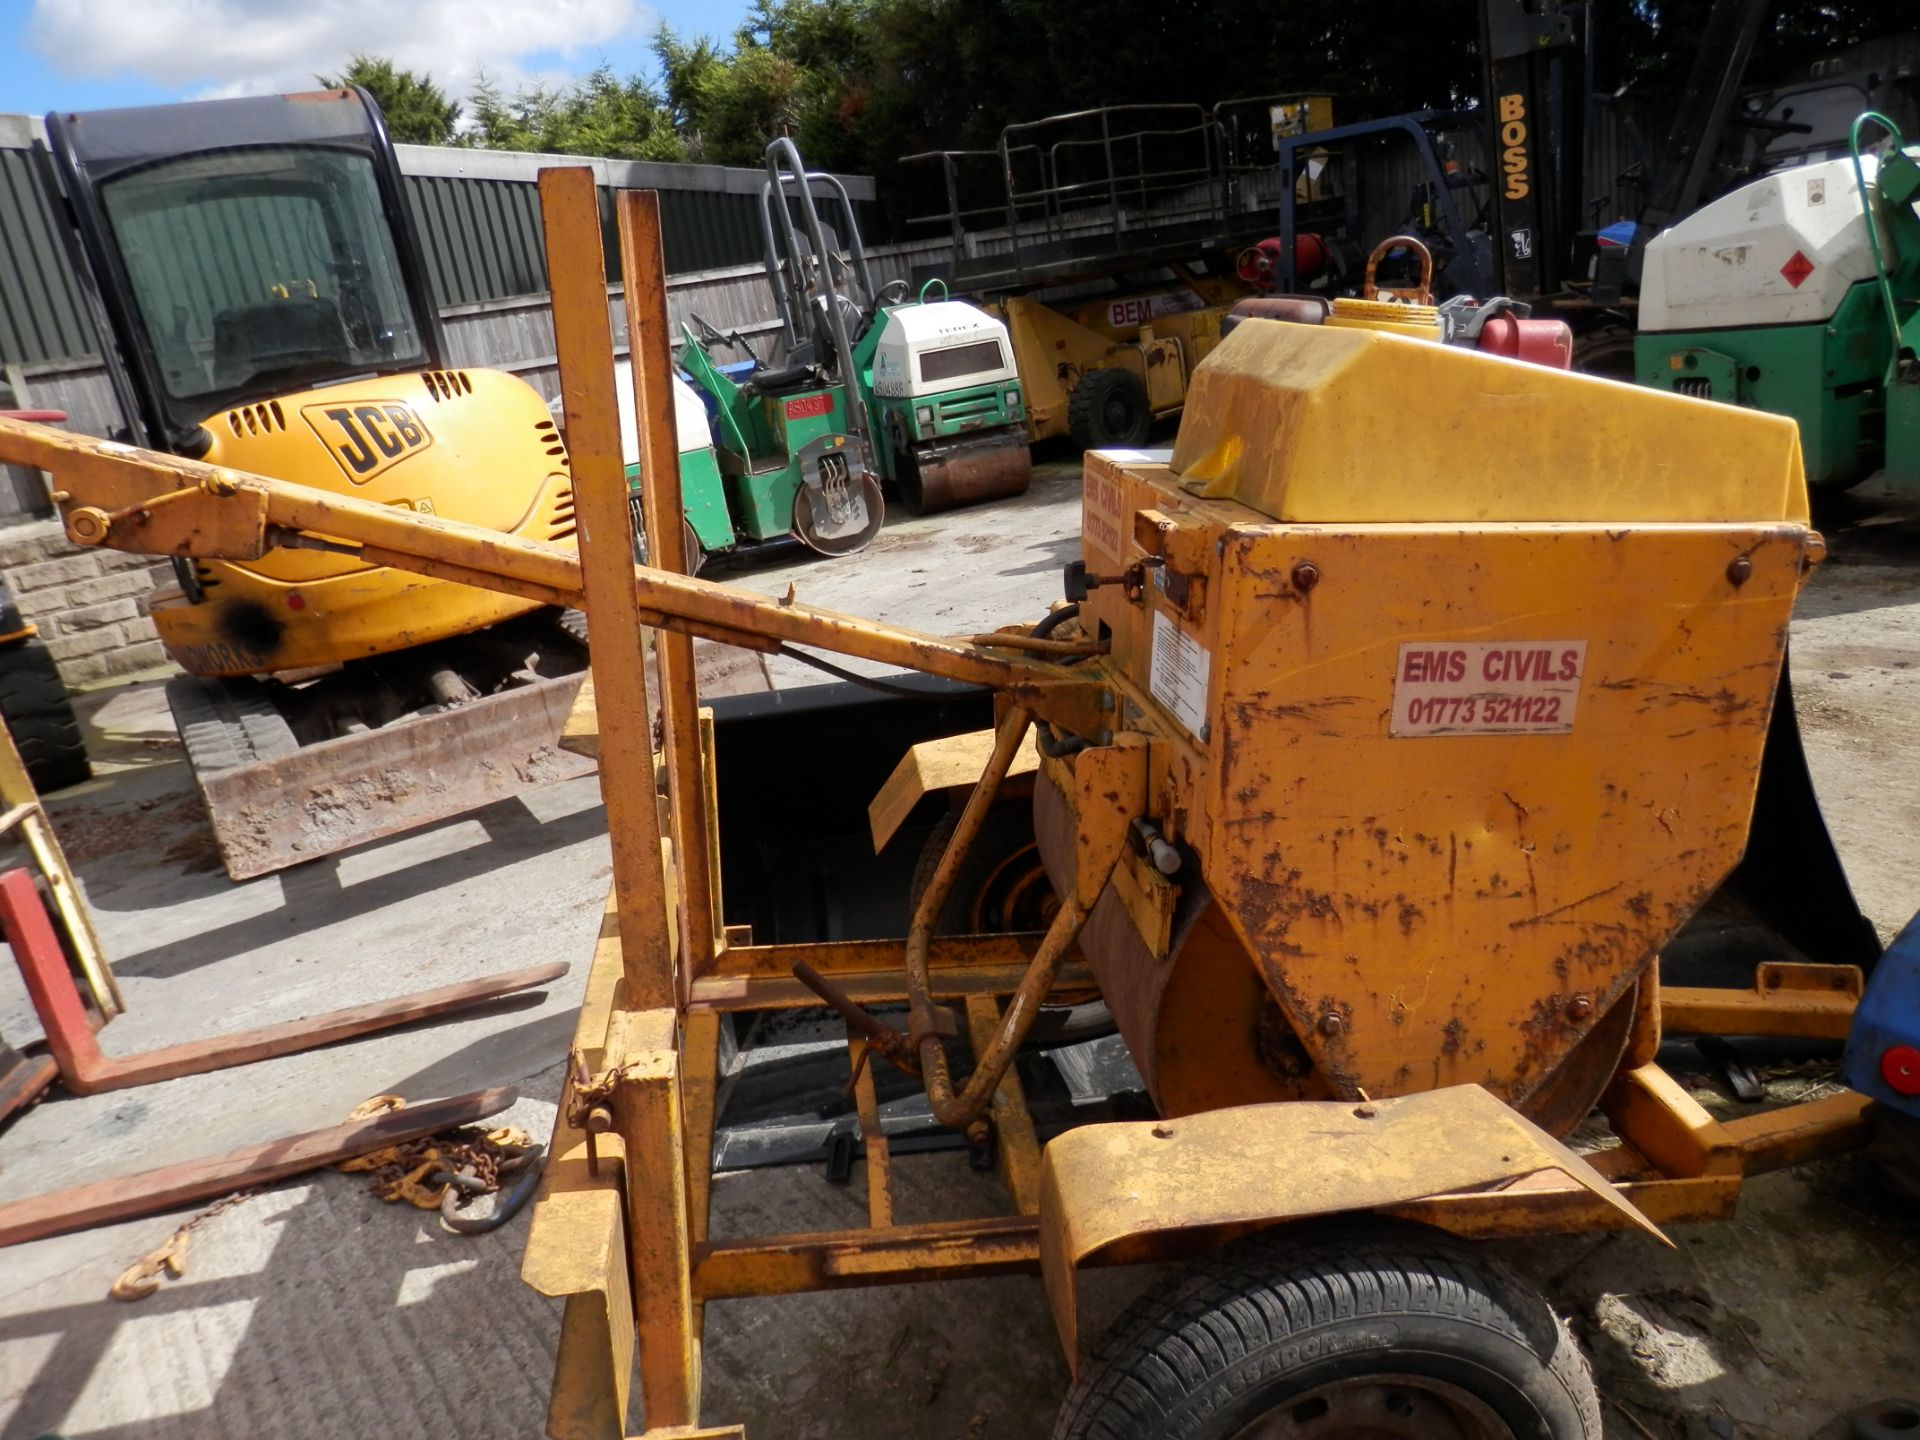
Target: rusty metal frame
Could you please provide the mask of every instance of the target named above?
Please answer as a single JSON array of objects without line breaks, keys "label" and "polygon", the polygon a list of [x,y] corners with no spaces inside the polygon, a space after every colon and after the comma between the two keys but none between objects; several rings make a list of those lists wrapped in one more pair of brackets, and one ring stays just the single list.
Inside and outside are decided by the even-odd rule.
[{"label": "rusty metal frame", "polygon": [[[683,1038],[677,1058],[682,1129],[622,1132],[625,1157],[648,1145],[676,1161],[645,1167],[653,1174],[684,1172],[688,1202],[687,1289],[695,1317],[707,1301],[937,1280],[1042,1273],[1041,1156],[1016,1072],[1008,1071],[993,1099],[998,1169],[1008,1197],[1006,1215],[907,1225],[891,1221],[892,1163],[883,1140],[866,1149],[867,1225],[842,1231],[707,1238],[715,1052],[694,1039],[726,1011],[819,1004],[796,983],[767,976],[697,986],[682,1016]],[[1658,1225],[1731,1216],[1744,1178],[1859,1146],[1868,1137],[1867,1101],[1848,1093],[1735,1121],[1716,1122],[1660,1068],[1649,1064],[1622,1075],[1603,1102],[1619,1141],[1584,1158],[1617,1186],[1617,1196]],[[1631,1214],[1563,1174],[1547,1171],[1494,1189],[1425,1197],[1380,1212],[1474,1238],[1581,1232],[1631,1226]],[[629,1393],[621,1374],[633,1354],[672,1337],[628,1314],[623,1334],[600,1333],[562,1345],[550,1434],[606,1440],[619,1429],[576,1424],[583,1394]],[[873,1003],[903,1003],[909,998],[902,971],[873,964],[898,952],[900,941],[851,945],[738,947],[721,958],[765,972],[796,951]],[[963,999],[976,1045],[998,1026],[1000,1003],[1017,989],[1023,965],[969,965],[987,936],[936,942],[931,955],[936,995]],[[561,1231],[564,1210],[591,1207],[593,1194],[613,1195],[610,1166],[596,1179],[586,1175],[584,1132],[563,1123],[555,1135],[549,1181],[530,1258],[547,1234]],[[1088,1259],[1096,1266],[1167,1262],[1259,1226],[1250,1222],[1146,1233]],[[616,932],[605,930],[578,1033],[619,1038],[624,1020],[615,1007],[619,960]],[[590,1309],[596,1318],[613,1312],[625,1290],[618,1257],[612,1255]],[[869,1089],[855,1090],[864,1135],[872,1135]],[[591,1381],[581,1376],[588,1352],[596,1358]],[[626,1237],[637,1244],[642,1230],[638,1215]],[[596,1052],[599,1064],[612,1063],[611,1046]],[[530,1259],[527,1278],[545,1291]],[[697,1354],[697,1324],[685,1339]]]}]

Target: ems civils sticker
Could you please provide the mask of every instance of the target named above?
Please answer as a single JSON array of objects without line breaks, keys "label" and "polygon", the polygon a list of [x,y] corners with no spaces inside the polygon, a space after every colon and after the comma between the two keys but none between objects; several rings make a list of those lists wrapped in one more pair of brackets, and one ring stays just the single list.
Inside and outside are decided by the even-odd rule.
[{"label": "ems civils sticker", "polygon": [[1489,643],[1430,641],[1403,643],[1399,649],[1394,682],[1391,734],[1397,738],[1473,734],[1554,734],[1572,731],[1587,650],[1585,640],[1544,640]]}]

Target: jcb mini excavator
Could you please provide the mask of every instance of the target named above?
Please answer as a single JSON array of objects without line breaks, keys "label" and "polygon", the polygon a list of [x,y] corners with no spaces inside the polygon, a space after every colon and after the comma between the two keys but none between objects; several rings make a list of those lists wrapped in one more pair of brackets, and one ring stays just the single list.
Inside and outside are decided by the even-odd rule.
[{"label": "jcb mini excavator", "polygon": [[[96,298],[105,356],[135,444],[542,541],[573,543],[573,495],[566,451],[541,396],[513,375],[451,366],[393,148],[376,105],[358,89],[47,116],[47,142]],[[552,746],[587,659],[582,631],[557,608],[397,569],[318,544],[242,562],[175,560],[177,585],[153,594],[151,615],[170,656],[187,672],[167,693],[230,875],[239,880],[454,814],[588,767]]]}]

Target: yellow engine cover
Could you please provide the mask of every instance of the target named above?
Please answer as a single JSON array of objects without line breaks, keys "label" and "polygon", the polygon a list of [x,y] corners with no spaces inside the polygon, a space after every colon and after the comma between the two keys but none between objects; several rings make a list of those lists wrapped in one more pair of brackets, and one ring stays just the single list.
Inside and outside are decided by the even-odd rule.
[{"label": "yellow engine cover", "polygon": [[1170,466],[1088,455],[1082,553],[1091,573],[1143,581],[1094,589],[1082,618],[1108,631],[1128,727],[1153,735],[1152,817],[1196,852],[1214,905],[1171,946],[1135,921],[1145,943],[1091,956],[1141,1069],[1169,1113],[1292,1094],[1388,1095],[1475,1082],[1520,1105],[1543,1095],[1742,853],[1792,602],[1821,544],[1809,530],[1794,422],[1375,332],[1250,321],[1236,328],[1199,373]]},{"label": "yellow engine cover", "polygon": [[[569,542],[575,530],[572,485],[564,447],[540,395],[517,378],[490,370],[460,370],[379,377],[293,394],[215,414],[204,422],[214,441],[205,461],[545,541]],[[473,631],[537,607],[531,602],[321,552],[276,549],[254,562],[199,563],[195,568],[205,599],[196,605],[175,591],[161,592],[152,609],[157,630],[174,659],[193,674],[228,676],[294,670],[394,651]]]},{"label": "yellow engine cover", "polygon": [[1406,341],[1374,329],[1251,321],[1239,325],[1196,374],[1173,454],[1173,469],[1200,494],[1233,498],[1273,519],[1298,522],[1719,521],[1758,516],[1806,521],[1809,513],[1795,422],[1450,347]]}]

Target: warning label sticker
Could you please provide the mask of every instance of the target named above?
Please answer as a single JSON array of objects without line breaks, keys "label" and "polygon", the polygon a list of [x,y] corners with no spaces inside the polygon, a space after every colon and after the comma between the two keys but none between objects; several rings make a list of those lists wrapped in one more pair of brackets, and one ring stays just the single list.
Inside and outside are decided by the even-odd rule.
[{"label": "warning label sticker", "polygon": [[1568,733],[1573,727],[1586,654],[1585,640],[1547,640],[1493,643],[1415,642],[1400,645],[1394,680],[1391,734],[1397,738],[1469,734]]},{"label": "warning label sticker", "polygon": [[1153,617],[1149,686],[1153,697],[1164,706],[1188,732],[1200,737],[1204,727],[1211,657],[1203,645],[1179,627],[1167,614],[1156,610]]}]

